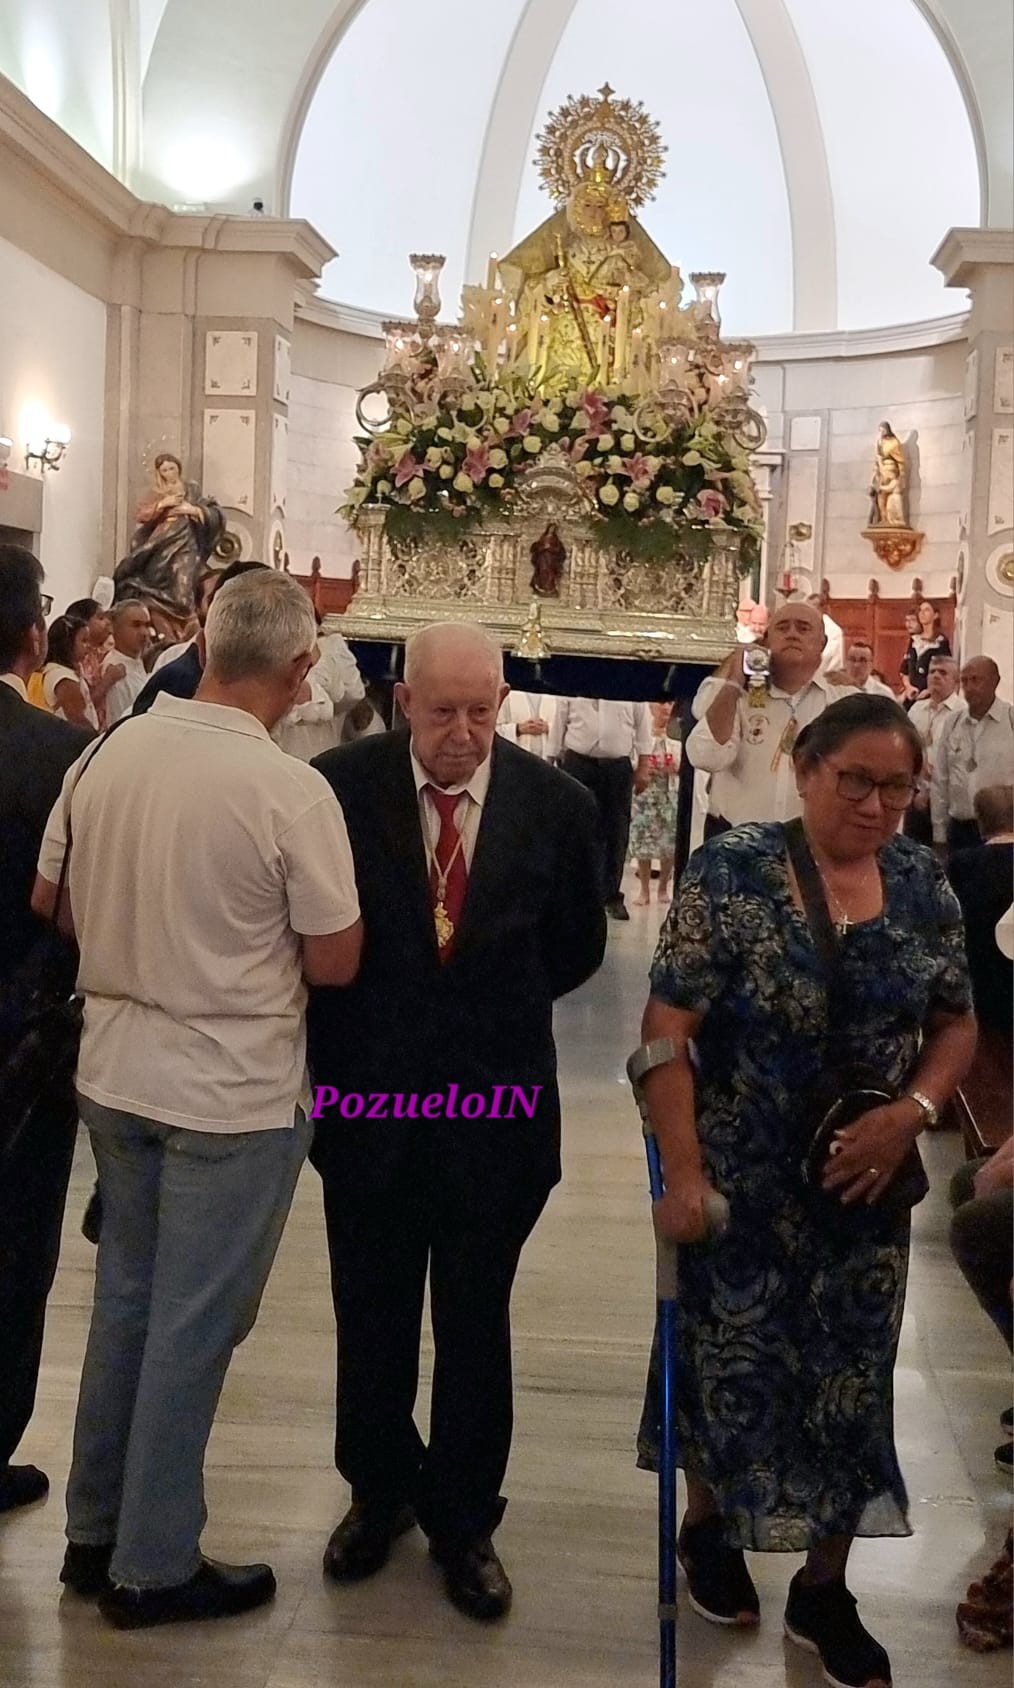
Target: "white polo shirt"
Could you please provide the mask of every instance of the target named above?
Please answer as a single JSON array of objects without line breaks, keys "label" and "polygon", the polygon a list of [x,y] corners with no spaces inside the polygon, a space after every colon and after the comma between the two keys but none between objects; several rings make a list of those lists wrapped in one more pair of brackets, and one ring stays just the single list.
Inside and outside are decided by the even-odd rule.
[{"label": "white polo shirt", "polygon": [[708,812],[735,825],[753,821],[784,821],[802,813],[792,764],[792,748],[799,731],[834,702],[856,690],[852,685],[834,685],[818,672],[798,693],[790,694],[773,684],[753,702],[747,689],[739,696],[731,736],[723,745],[714,739],[705,714],[719,695],[724,681],[711,677],[701,684],[692,705],[696,723],[685,743],[689,760],[696,769],[711,774]]},{"label": "white polo shirt", "polygon": [[345,930],[360,916],[351,852],[340,806],[322,774],[279,750],[259,721],[241,709],[162,695],[149,713],[128,722],[100,746],[75,791],[80,762],[71,767],[46,829],[38,870],[53,885],[58,882],[65,840],[64,806],[72,792],[71,902],[81,952],[79,987],[86,1001],[77,1084],[82,1094],[105,1106],[184,1128],[223,1133],[290,1127],[305,1084],[305,1002],[299,934],[322,935]]},{"label": "white polo shirt", "polygon": [[105,700],[107,725],[111,726],[122,717],[130,713],[137,698],[147,681],[148,675],[142,660],[131,656],[113,647],[106,653],[102,663],[102,672],[115,665],[123,667],[126,671],[124,676],[110,687]]}]

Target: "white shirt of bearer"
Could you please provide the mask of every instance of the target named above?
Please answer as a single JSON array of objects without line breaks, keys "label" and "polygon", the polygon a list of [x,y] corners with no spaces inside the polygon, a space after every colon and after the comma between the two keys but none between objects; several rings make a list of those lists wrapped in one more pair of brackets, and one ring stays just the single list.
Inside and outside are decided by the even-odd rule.
[{"label": "white shirt of bearer", "polygon": [[[550,694],[536,694],[512,688],[501,706],[497,719],[496,730],[503,738],[520,746],[542,759],[548,759],[550,741],[557,710],[557,698]],[[549,729],[547,733],[518,735],[517,726],[533,719],[543,720]]]},{"label": "white shirt of bearer", "polygon": [[548,755],[557,760],[565,750],[588,757],[606,760],[626,759],[650,755],[652,746],[652,727],[648,704],[642,703],[580,698],[559,698],[556,714],[549,737]]},{"label": "white shirt of bearer", "polygon": [[137,697],[146,684],[148,677],[143,661],[118,650],[114,647],[106,653],[102,663],[102,673],[114,665],[122,666],[126,671],[124,677],[113,684],[106,695],[106,725],[111,726],[122,717],[130,713]]},{"label": "white shirt of bearer", "polygon": [[147,714],[129,722],[103,743],[74,791],[81,760],[70,769],[47,826],[38,869],[50,883],[58,883],[65,841],[65,808],[70,796],[73,838],[68,882],[81,955],[78,985],[86,1000],[77,1084],[82,1093],[99,1104],[186,1129],[226,1133],[289,1127],[305,1089],[305,1003],[299,934],[323,935],[348,929],[360,916],[352,857],[343,815],[322,775],[274,746],[264,726],[245,710],[161,695]]},{"label": "white shirt of bearer", "polygon": [[783,821],[801,814],[792,761],[792,748],[800,730],[834,702],[856,690],[852,685],[834,685],[819,673],[794,695],[773,684],[755,701],[745,689],[737,701],[737,710],[729,740],[722,745],[714,739],[705,715],[726,682],[712,677],[702,683],[691,707],[697,722],[686,740],[688,759],[697,770],[711,774],[708,812],[735,825],[753,821]]}]

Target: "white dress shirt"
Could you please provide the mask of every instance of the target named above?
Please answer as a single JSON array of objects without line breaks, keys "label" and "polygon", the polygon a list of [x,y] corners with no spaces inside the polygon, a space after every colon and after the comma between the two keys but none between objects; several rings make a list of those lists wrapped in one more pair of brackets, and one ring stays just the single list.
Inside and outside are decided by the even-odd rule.
[{"label": "white dress shirt", "polygon": [[306,702],[294,704],[270,734],[277,745],[287,753],[305,762],[309,762],[316,756],[336,746],[338,741],[338,730],[335,720],[335,706],[332,699],[314,677],[315,670],[311,669],[308,679],[311,695]]},{"label": "white dress shirt", "polygon": [[897,702],[898,698],[890,686],[872,674],[862,685],[855,688],[867,695],[885,696]]},{"label": "white dress shirt", "polygon": [[[462,851],[467,869],[471,867],[483,808],[487,797],[491,773],[492,756],[487,756],[467,783],[439,788],[459,797],[452,816],[455,826],[462,837]],[[428,843],[427,858],[429,863],[438,842],[441,824],[439,812],[425,787],[436,783],[417,758],[414,748],[410,746],[410,757],[419,805],[420,822],[424,844]]]},{"label": "white dress shirt", "polygon": [[106,653],[102,665],[102,673],[114,665],[122,665],[126,670],[125,676],[113,684],[106,695],[105,704],[107,726],[111,726],[131,712],[134,703],[149,677],[142,660],[128,655],[114,647]]},{"label": "white dress shirt", "polygon": [[10,671],[0,672],[0,682],[11,688],[22,700],[27,702],[27,688],[20,676]]},{"label": "white dress shirt", "polygon": [[831,672],[845,670],[845,642],[843,629],[826,612],[822,618],[827,642],[822,654],[819,672],[825,676]]},{"label": "white dress shirt", "polygon": [[182,656],[197,642],[193,639],[174,643],[161,652],[152,666],[151,673],[155,673]]},{"label": "white dress shirt", "polygon": [[354,656],[344,637],[335,632],[318,637],[319,658],[308,677],[323,689],[333,701],[335,717],[343,716],[365,697],[365,687]]},{"label": "white dress shirt", "polygon": [[614,760],[650,755],[652,742],[652,725],[648,704],[581,698],[563,698],[558,700],[556,715],[549,738],[548,756],[558,759],[565,750],[595,759]]},{"label": "white dress shirt", "polygon": [[1014,784],[1014,706],[995,698],[988,712],[978,721],[973,720],[965,704],[953,713],[937,748],[931,783],[931,811],[934,842],[946,843],[949,820],[970,820],[974,818],[973,800],[977,791],[983,787]]},{"label": "white dress shirt", "polygon": [[[550,742],[557,711],[558,698],[548,694],[535,694],[512,688],[501,707],[497,719],[497,732],[510,742],[515,743],[542,759],[548,759]],[[546,722],[551,731],[541,734],[525,734],[518,737],[517,726],[532,719],[540,719]]]},{"label": "white dress shirt", "polygon": [[856,691],[854,686],[832,684],[819,673],[794,695],[772,684],[758,705],[751,704],[747,690],[741,692],[730,738],[722,745],[714,738],[706,718],[707,711],[716,700],[724,682],[711,677],[703,682],[692,704],[696,723],[686,742],[690,763],[697,769],[711,774],[708,812],[735,825],[753,821],[783,821],[801,814],[801,803],[796,789],[791,750],[799,731],[835,701]]},{"label": "white dress shirt", "polygon": [[960,694],[956,691],[937,705],[929,697],[916,701],[909,711],[909,719],[918,732],[924,747],[924,761],[922,774],[920,778],[920,791],[929,792],[933,764],[941,737],[951,719],[951,715],[964,707]]}]

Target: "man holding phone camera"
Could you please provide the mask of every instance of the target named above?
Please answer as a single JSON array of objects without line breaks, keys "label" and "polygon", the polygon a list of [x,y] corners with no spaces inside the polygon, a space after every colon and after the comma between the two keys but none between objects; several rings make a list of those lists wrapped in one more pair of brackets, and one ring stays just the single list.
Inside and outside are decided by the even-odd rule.
[{"label": "man holding phone camera", "polygon": [[772,614],[766,639],[736,649],[699,689],[692,708],[696,723],[687,740],[687,753],[694,768],[712,775],[705,838],[748,821],[787,820],[801,811],[792,770],[792,748],[800,730],[837,699],[856,689],[820,673],[826,638],[821,611],[809,602],[789,601]]}]

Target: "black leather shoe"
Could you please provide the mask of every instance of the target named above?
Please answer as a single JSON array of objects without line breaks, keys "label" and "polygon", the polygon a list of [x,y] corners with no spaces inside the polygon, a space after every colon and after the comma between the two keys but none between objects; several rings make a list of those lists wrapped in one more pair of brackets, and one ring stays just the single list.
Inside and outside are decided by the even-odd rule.
[{"label": "black leather shoe", "polygon": [[621,921],[629,921],[630,917],[623,895],[608,900],[605,905],[606,911],[610,918]]},{"label": "black leather shoe", "polygon": [[512,1586],[489,1538],[483,1538],[463,1548],[446,1552],[431,1544],[431,1554],[443,1570],[446,1593],[453,1604],[466,1615],[482,1621],[492,1621],[505,1616],[512,1604]]},{"label": "black leather shoe", "polygon": [[84,1598],[93,1598],[110,1590],[109,1567],[113,1551],[113,1544],[99,1545],[68,1542],[59,1579],[61,1583]]},{"label": "black leather shoe", "polygon": [[337,1582],[359,1581],[368,1578],[380,1570],[388,1559],[394,1540],[412,1528],[416,1522],[414,1511],[406,1504],[392,1513],[388,1510],[379,1511],[353,1499],[349,1510],[333,1531],[324,1554],[323,1567],[325,1574]]},{"label": "black leather shoe", "polygon": [[110,1624],[120,1629],[136,1629],[174,1622],[217,1619],[249,1611],[270,1601],[276,1593],[276,1580],[268,1565],[231,1566],[204,1559],[198,1572],[188,1582],[171,1587],[138,1589],[114,1585],[98,1596],[99,1611]]},{"label": "black leather shoe", "polygon": [[11,1511],[37,1502],[45,1498],[49,1490],[49,1480],[44,1472],[32,1465],[18,1466],[7,1465],[0,1468],[0,1513]]}]

